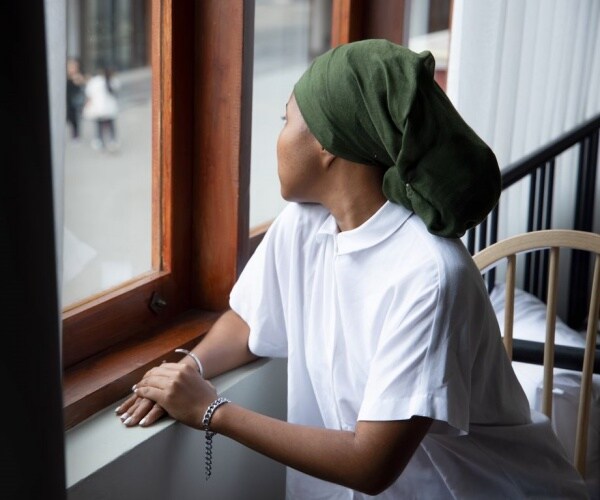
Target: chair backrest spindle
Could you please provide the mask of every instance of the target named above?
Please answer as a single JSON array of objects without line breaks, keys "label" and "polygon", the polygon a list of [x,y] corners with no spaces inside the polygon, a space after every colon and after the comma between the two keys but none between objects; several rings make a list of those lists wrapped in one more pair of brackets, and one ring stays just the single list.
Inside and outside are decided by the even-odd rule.
[{"label": "chair backrest spindle", "polygon": [[582,372],[582,382],[580,391],[580,395],[576,433],[575,450],[575,467],[584,475],[585,472],[587,444],[587,431],[589,424],[591,398],[593,361],[593,355],[596,342],[596,326],[600,308],[600,254],[596,254],[595,260],[593,280],[588,317],[586,337],[586,347]]},{"label": "chair backrest spindle", "polygon": [[514,304],[516,267],[516,257],[514,254],[507,257],[506,285],[505,286],[505,306],[504,329],[503,343],[509,358],[512,362],[513,336]]}]

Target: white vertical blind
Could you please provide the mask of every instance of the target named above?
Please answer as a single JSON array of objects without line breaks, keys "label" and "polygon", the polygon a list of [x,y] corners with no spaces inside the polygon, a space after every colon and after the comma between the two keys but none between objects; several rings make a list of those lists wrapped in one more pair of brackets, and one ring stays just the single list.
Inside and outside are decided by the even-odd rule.
[{"label": "white vertical blind", "polygon": [[[502,168],[548,142],[562,133],[600,112],[600,3],[596,0],[454,0],[453,22],[449,62],[448,94],[463,117],[494,150]],[[561,156],[557,163],[555,186],[555,206],[553,221],[555,227],[568,227],[572,224],[575,189],[575,177],[572,170],[577,159],[576,150]],[[499,238],[525,231],[528,191],[526,186],[512,188],[504,193],[499,216]],[[595,230],[600,230],[600,188],[596,189]]]}]

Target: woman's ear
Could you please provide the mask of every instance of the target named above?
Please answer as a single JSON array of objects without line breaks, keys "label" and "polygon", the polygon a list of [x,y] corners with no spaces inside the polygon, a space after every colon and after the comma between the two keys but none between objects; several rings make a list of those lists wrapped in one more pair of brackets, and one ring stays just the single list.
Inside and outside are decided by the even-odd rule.
[{"label": "woman's ear", "polygon": [[322,146],[321,147],[321,162],[324,168],[329,168],[333,162],[337,157],[328,151]]}]

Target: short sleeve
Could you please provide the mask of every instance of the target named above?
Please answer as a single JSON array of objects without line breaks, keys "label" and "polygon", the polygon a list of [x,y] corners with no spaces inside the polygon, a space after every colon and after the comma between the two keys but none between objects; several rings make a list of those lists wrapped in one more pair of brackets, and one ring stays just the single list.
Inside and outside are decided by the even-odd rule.
[{"label": "short sleeve", "polygon": [[278,250],[276,246],[278,227],[277,220],[267,232],[264,238],[243,270],[230,295],[230,307],[250,326],[249,348],[255,355],[267,357],[287,357],[287,341],[280,280],[285,278],[284,273],[278,272],[277,259]]},{"label": "short sleeve", "polygon": [[405,420],[415,416],[425,416],[435,420],[431,431],[452,434],[462,434],[468,432],[469,420],[470,370],[468,346],[462,337],[460,306],[451,297],[457,291],[452,289],[433,264],[430,269],[421,269],[413,281],[403,284],[410,292],[399,294],[381,335],[370,368],[358,419],[375,421],[390,420]]}]

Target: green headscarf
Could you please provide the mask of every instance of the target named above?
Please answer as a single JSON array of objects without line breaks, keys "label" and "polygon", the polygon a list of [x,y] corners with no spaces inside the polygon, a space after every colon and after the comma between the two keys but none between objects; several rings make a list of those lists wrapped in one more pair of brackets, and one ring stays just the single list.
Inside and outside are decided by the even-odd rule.
[{"label": "green headscarf", "polygon": [[501,188],[500,172],[493,152],[463,120],[433,78],[435,62],[430,52],[416,53],[385,40],[366,40],[339,46],[318,57],[295,85],[294,94],[301,113],[313,135],[327,151],[342,158],[359,163],[381,166],[386,169],[382,191],[390,201],[403,204],[422,218],[431,233],[447,237],[460,237],[470,228],[482,221],[498,201]]}]

